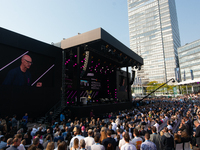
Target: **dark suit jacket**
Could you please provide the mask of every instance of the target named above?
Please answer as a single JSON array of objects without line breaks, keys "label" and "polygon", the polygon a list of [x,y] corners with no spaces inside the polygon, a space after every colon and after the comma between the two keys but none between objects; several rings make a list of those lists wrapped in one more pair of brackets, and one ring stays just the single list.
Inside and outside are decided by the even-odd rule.
[{"label": "dark suit jacket", "polygon": [[200,146],[200,124],[196,129],[196,133],[195,138],[196,136],[196,142],[199,148]]}]

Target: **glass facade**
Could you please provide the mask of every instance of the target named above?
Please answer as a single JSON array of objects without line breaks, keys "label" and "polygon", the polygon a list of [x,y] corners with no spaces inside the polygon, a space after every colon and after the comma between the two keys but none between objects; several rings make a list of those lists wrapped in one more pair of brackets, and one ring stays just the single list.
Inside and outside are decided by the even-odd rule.
[{"label": "glass facade", "polygon": [[191,80],[191,69],[192,71],[194,80],[195,79],[200,79],[200,66],[199,68],[200,62],[200,39],[198,40],[193,42],[185,45],[181,47],[178,48],[179,64],[180,64],[181,76],[182,81],[189,80]]},{"label": "glass facade", "polygon": [[165,82],[170,79],[175,77],[175,68],[179,67],[177,48],[180,47],[180,41],[178,25],[176,10],[175,1],[173,0],[128,0],[128,6],[129,26],[130,44],[130,48],[144,59],[144,64],[138,74],[139,77],[142,78],[142,83],[146,84],[151,81],[157,81],[160,83]]}]

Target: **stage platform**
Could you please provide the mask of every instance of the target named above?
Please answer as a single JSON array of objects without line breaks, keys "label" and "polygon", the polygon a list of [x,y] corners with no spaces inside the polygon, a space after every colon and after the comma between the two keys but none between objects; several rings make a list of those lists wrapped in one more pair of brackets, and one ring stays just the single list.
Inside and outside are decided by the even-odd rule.
[{"label": "stage platform", "polygon": [[89,117],[90,115],[91,110],[93,110],[93,114],[94,112],[95,117],[102,117],[103,115],[103,114],[107,113],[114,112],[118,111],[132,108],[132,103],[130,102],[117,102],[119,103],[99,104],[86,105],[78,106],[70,106],[66,108],[69,109],[70,109],[72,114],[72,118],[79,117],[77,118],[82,118]]}]

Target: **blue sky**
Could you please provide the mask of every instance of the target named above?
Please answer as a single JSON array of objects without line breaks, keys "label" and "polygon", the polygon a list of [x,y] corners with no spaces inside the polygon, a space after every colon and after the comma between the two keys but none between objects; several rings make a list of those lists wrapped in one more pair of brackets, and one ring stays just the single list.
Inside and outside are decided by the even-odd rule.
[{"label": "blue sky", "polygon": [[[128,16],[127,0],[36,0],[32,1],[24,0],[19,1],[13,0],[0,0],[0,27],[2,27],[27,36],[47,43],[55,42],[59,42],[64,38],[68,38],[77,35],[78,33],[82,33],[101,27],[127,46],[129,47],[129,39]],[[176,0],[177,11],[180,35],[181,39],[181,45],[200,39],[200,10],[199,8],[200,4],[200,0]]]}]

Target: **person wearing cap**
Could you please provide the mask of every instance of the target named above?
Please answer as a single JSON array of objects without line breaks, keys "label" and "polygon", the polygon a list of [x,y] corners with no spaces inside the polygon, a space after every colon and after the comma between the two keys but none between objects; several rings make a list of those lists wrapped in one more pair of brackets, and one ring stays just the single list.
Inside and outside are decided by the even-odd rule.
[{"label": "person wearing cap", "polygon": [[95,144],[94,138],[92,137],[93,133],[92,129],[89,129],[88,132],[88,137],[87,137],[84,139],[86,144],[86,148],[87,150],[91,150],[91,146],[94,144]]},{"label": "person wearing cap", "polygon": [[73,133],[74,132],[76,136],[74,136],[71,140],[69,145],[69,149],[71,149],[73,146],[74,140],[76,137],[79,141],[80,143],[81,139],[85,139],[83,138],[85,137],[81,136],[81,129],[78,127],[74,127]]},{"label": "person wearing cap", "polygon": [[91,150],[105,150],[104,146],[100,144],[100,136],[96,135],[94,138],[95,144],[94,143],[91,147]]}]

